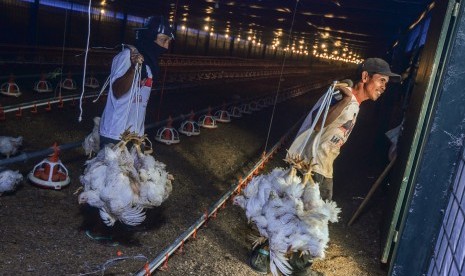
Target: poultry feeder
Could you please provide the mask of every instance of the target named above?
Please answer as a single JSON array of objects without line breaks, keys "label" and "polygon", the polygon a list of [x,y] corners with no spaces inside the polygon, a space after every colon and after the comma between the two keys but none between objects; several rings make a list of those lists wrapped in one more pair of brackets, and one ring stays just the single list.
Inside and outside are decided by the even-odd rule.
[{"label": "poultry feeder", "polygon": [[70,178],[68,174],[68,171],[59,158],[59,150],[55,143],[54,148],[54,153],[36,165],[33,169],[28,175],[29,180],[34,184],[38,186],[43,188],[59,190],[66,186],[70,183]]},{"label": "poultry feeder", "polygon": [[205,115],[203,115],[200,117],[198,122],[201,127],[213,129],[218,127],[215,119],[211,114],[211,109],[209,109],[208,113]]},{"label": "poultry feeder", "polygon": [[242,117],[241,110],[239,107],[235,106],[231,106],[228,111],[228,112],[230,116],[231,117],[238,118]]},{"label": "poultry feeder", "polygon": [[245,103],[240,106],[241,112],[241,113],[248,114],[252,114],[252,110],[251,112],[249,104]]},{"label": "poultry feeder", "polygon": [[274,103],[274,98],[273,97],[269,97],[265,100],[268,106],[269,105],[273,105]]},{"label": "poultry feeder", "polygon": [[215,113],[214,117],[217,122],[226,123],[232,122],[229,114],[228,111],[224,110],[219,110]]},{"label": "poultry feeder", "polygon": [[94,89],[99,88],[100,86],[98,81],[95,77],[91,76],[92,77],[86,78],[84,86]]},{"label": "poultry feeder", "polygon": [[253,101],[249,103],[249,109],[252,111],[258,111],[261,109],[258,107],[258,103],[255,101]]},{"label": "poultry feeder", "polygon": [[200,134],[200,128],[198,124],[194,119],[195,114],[192,111],[191,114],[188,120],[183,121],[179,129],[178,128],[179,132],[187,136],[191,136],[193,135],[195,136]]},{"label": "poultry feeder", "polygon": [[257,107],[261,109],[266,107],[268,106],[265,99],[261,99],[257,101]]},{"label": "poultry feeder", "polygon": [[48,81],[46,79],[45,75],[42,75],[40,80],[34,84],[34,86],[33,90],[39,93],[44,93],[53,92],[53,88],[51,83]]},{"label": "poultry feeder", "polygon": [[180,143],[179,134],[176,129],[172,127],[172,119],[173,118],[169,117],[168,122],[166,126],[159,129],[158,130],[155,137],[155,140],[162,143],[163,143],[168,145]]},{"label": "poultry feeder", "polygon": [[10,96],[19,97],[21,94],[20,90],[17,84],[15,83],[14,78],[13,76],[10,76],[9,81],[1,85],[0,92],[0,93],[6,95],[6,96]]},{"label": "poultry feeder", "polygon": [[61,87],[64,89],[70,90],[74,90],[77,89],[76,82],[71,78],[71,74],[68,74],[67,78],[64,79],[61,83]]}]

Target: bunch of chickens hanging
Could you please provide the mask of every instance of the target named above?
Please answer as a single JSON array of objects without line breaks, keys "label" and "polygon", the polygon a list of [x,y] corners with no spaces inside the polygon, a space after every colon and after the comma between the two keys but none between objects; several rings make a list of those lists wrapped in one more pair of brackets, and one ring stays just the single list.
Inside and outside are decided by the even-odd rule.
[{"label": "bunch of chickens hanging", "polygon": [[[165,170],[166,165],[156,160],[150,154],[151,150],[142,152],[141,147],[147,140],[146,136],[140,137],[127,131],[122,134],[122,141],[113,146],[106,146],[98,152],[96,157],[86,162],[86,168],[80,180],[85,189],[78,197],[79,204],[86,203],[99,209],[100,217],[107,226],[113,226],[117,220],[127,225],[136,226],[145,221],[145,208],[150,208],[158,206],[167,199],[171,192],[173,176]],[[131,145],[129,150],[127,144]]]},{"label": "bunch of chickens hanging", "polygon": [[[312,180],[312,166],[311,161],[305,160],[301,157],[302,152],[287,156],[286,162],[291,165],[289,169],[275,168],[270,174],[254,177],[240,195],[235,197],[234,203],[245,210],[248,221],[254,223],[260,235],[254,242],[254,247],[267,241],[269,246],[270,268],[273,275],[279,275],[278,269],[283,275],[292,275],[292,268],[288,261],[292,254],[308,254],[313,258],[323,258],[329,241],[328,222],[337,222],[340,211],[335,202],[321,199],[319,185]],[[326,101],[320,106],[317,117],[328,111],[327,107],[334,92],[334,86],[328,90],[325,97]],[[309,133],[312,133],[318,118],[315,118]],[[297,169],[303,174],[302,178],[297,175]],[[313,142],[318,144],[318,138]],[[309,141],[310,135],[305,140]]]}]

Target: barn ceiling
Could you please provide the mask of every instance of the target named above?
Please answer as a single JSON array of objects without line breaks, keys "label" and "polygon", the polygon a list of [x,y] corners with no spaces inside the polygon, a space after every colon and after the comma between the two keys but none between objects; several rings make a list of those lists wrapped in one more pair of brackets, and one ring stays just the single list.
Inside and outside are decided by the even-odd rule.
[{"label": "barn ceiling", "polygon": [[[167,0],[163,1],[151,0],[100,0],[93,2],[93,6],[109,9],[143,17],[162,13],[170,16],[172,21],[190,28],[204,29],[207,25],[210,31],[235,37],[239,35],[243,38],[250,36],[256,40],[270,45],[279,41],[281,47],[289,44],[298,46],[300,43],[314,47],[325,44],[335,48],[347,48],[364,56],[384,53],[392,46],[398,35],[407,29],[429,6],[432,0],[239,0]],[[292,27],[292,34],[290,42],[287,34]],[[83,4],[87,4],[87,0],[75,0]]]}]

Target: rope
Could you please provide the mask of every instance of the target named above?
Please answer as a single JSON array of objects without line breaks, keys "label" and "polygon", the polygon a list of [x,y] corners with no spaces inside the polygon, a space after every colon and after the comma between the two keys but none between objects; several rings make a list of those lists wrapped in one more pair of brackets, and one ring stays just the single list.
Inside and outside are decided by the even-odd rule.
[{"label": "rope", "polygon": [[[59,97],[61,97],[61,86],[63,79],[62,80],[63,76],[64,58],[64,54],[66,39],[66,33],[68,17],[68,9],[65,9],[65,20],[63,36],[62,50],[61,65],[60,79],[59,84]],[[56,93],[57,89],[55,87],[54,96],[57,97]]]},{"label": "rope", "polygon": [[100,96],[101,96],[108,85],[110,81],[110,76],[112,75],[109,75],[106,80],[101,89],[96,99],[92,101],[94,102],[92,103],[96,103],[99,100]]},{"label": "rope", "polygon": [[[321,129],[323,129],[329,109],[331,102],[332,96],[338,92],[334,92],[336,82],[334,82],[328,89],[326,93],[324,94],[322,102],[318,110],[316,115],[313,119],[311,127],[310,127],[306,138],[304,143],[302,143],[300,148],[299,149],[298,154],[299,158],[302,154],[306,144],[307,144],[320,117],[324,109],[324,112]],[[322,133],[322,131],[320,131],[315,138],[315,139],[312,145],[312,151],[311,153],[313,157],[316,150],[315,148],[317,144],[318,146]]]},{"label": "rope", "polygon": [[80,114],[78,120],[80,123],[82,120],[82,116],[83,112],[82,105],[82,100],[84,95],[85,81],[86,73],[87,59],[89,48],[90,35],[91,27],[91,6],[92,0],[89,0],[88,9],[88,28],[87,41],[85,54],[84,61],[83,77],[82,86],[82,90],[80,98],[79,106],[80,110]]},{"label": "rope", "polygon": [[[286,61],[287,55],[287,53],[285,53],[283,58],[283,62],[281,68],[281,72],[280,72],[278,85],[274,101],[272,113],[270,120],[265,146],[264,150],[266,151],[269,141],[271,129],[273,123],[277,102],[282,81],[283,72]],[[289,32],[287,45],[289,45],[291,40],[293,27],[294,25],[297,8],[299,1],[300,0],[296,0],[295,6],[293,14],[291,26]]]},{"label": "rope", "polygon": [[[130,94],[127,108],[126,113],[126,122],[129,118],[129,115],[131,107],[131,105],[134,99],[137,95],[140,95],[140,86],[139,86],[141,75],[141,66],[140,64],[136,64],[135,69],[133,80],[131,86]],[[137,122],[139,117],[138,106],[138,100],[137,98],[136,109],[136,120]],[[135,129],[137,127],[135,126],[131,126]]]},{"label": "rope", "polygon": [[[167,71],[168,66],[165,66],[164,76],[163,76],[161,92],[160,93],[160,98],[159,107],[158,109],[156,121],[159,121],[161,110],[163,99],[165,83],[166,79]],[[177,29],[176,22],[176,17],[178,8],[178,4],[179,0],[176,1],[175,9],[173,15],[173,27],[175,27],[175,25]],[[177,31],[175,30],[174,30],[175,32]]]},{"label": "rope", "polygon": [[[96,103],[99,99],[100,97],[103,93],[106,88],[109,84],[110,83],[111,73],[107,78],[100,91],[96,99],[92,101],[94,102],[92,103]],[[96,47],[91,47],[91,49],[99,49],[104,48],[102,49],[116,50],[114,49],[121,47],[123,51],[124,49],[124,47],[129,45],[124,44],[119,44],[114,47],[111,48],[98,46]],[[78,54],[80,55],[76,55],[76,57],[81,55],[83,54]]]}]

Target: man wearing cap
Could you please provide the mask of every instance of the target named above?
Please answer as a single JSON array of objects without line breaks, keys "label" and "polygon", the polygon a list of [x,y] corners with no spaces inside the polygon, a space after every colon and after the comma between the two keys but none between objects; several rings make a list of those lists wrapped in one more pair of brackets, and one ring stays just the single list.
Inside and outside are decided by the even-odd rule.
[{"label": "man wearing cap", "polygon": [[[171,41],[174,37],[173,30],[170,26],[166,18],[162,16],[152,16],[146,19],[143,27],[136,29],[136,40],[135,47],[129,45],[113,58],[110,77],[110,83],[107,101],[100,124],[100,146],[102,147],[107,144],[112,143],[116,144],[120,139],[120,135],[128,128],[132,131],[141,136],[144,134],[144,126],[147,103],[149,99],[153,80],[155,80],[160,70],[158,63],[159,57],[167,51]],[[140,75],[140,83],[133,83],[136,73]]]},{"label": "man wearing cap", "polygon": [[[290,155],[298,153],[298,149],[304,148],[302,157],[314,165],[312,168],[314,181],[319,183],[322,200],[331,200],[333,192],[333,163],[340,152],[340,148],[347,140],[355,124],[359,109],[360,104],[364,101],[369,100],[375,101],[384,93],[389,81],[400,81],[400,76],[391,72],[389,64],[381,58],[369,58],[359,65],[357,72],[357,78],[354,87],[341,85],[337,85],[337,89],[341,92],[341,99],[333,99],[327,115],[324,127],[321,130],[321,124],[316,124],[315,129],[308,142],[305,141],[313,121],[315,115],[322,102],[322,97],[317,103],[306,118],[289,150]],[[317,133],[321,131],[320,142],[316,147],[315,156],[311,156],[312,146]]]},{"label": "man wearing cap", "polygon": [[[341,81],[336,88],[341,92],[339,98],[333,97],[325,122],[325,126],[321,127],[321,122],[317,123],[307,142],[307,138],[317,112],[323,101],[324,94],[309,113],[298,132],[296,137],[288,151],[291,157],[299,154],[303,147],[302,158],[312,163],[312,178],[319,186],[322,200],[331,200],[333,192],[333,163],[340,152],[340,148],[347,140],[355,124],[360,104],[364,101],[369,100],[376,101],[384,92],[389,81],[400,81],[400,76],[391,72],[389,64],[380,58],[367,58],[357,69],[357,79],[353,88],[351,80]],[[315,271],[311,270],[312,256],[293,254],[289,261],[293,271],[291,275],[322,275]],[[266,243],[254,249],[251,256],[250,263],[253,269],[262,273],[267,273],[269,260],[267,245]],[[314,156],[312,156],[312,147],[318,132],[322,132]]]}]

